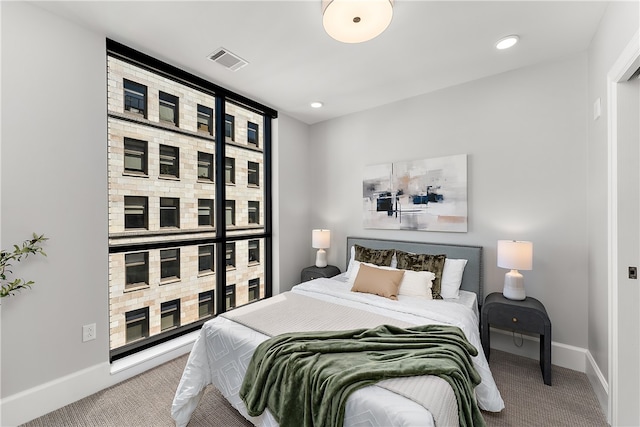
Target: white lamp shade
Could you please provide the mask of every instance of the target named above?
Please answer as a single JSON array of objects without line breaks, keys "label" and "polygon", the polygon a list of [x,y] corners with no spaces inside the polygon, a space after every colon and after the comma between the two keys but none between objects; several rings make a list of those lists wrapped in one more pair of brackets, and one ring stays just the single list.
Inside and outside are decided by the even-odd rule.
[{"label": "white lamp shade", "polygon": [[330,248],[330,230],[321,229],[317,229],[312,231],[312,247],[321,249]]},{"label": "white lamp shade", "polygon": [[393,0],[323,0],[322,4],[323,12],[323,25],[327,33],[336,40],[346,43],[360,43],[374,38],[383,32],[391,22],[393,14]]},{"label": "white lamp shade", "polygon": [[497,263],[498,267],[516,270],[532,270],[533,247],[532,242],[525,241],[503,240],[499,240],[497,247]]}]

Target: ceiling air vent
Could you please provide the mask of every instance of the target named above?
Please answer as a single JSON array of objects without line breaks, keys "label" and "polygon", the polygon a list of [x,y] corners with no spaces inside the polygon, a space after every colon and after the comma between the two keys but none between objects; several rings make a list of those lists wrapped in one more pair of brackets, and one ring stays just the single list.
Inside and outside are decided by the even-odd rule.
[{"label": "ceiling air vent", "polygon": [[248,62],[224,48],[219,48],[207,57],[211,60],[219,64],[232,71],[236,71],[248,64]]}]

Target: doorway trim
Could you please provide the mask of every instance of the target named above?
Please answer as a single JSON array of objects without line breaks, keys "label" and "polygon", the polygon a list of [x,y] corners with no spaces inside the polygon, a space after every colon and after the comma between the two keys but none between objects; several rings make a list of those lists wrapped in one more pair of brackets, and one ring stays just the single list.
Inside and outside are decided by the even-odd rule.
[{"label": "doorway trim", "polygon": [[614,64],[607,75],[608,135],[608,180],[609,184],[608,199],[608,280],[609,302],[608,306],[609,332],[609,361],[608,420],[611,426],[618,424],[617,389],[619,374],[618,358],[619,354],[619,327],[617,318],[619,277],[618,272],[618,191],[617,168],[618,142],[618,84],[627,81],[640,66],[640,30],[632,38]]}]

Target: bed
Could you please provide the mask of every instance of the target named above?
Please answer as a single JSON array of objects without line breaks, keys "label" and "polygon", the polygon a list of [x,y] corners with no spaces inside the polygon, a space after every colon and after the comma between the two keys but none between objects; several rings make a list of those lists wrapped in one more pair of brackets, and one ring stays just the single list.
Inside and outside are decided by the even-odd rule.
[{"label": "bed", "polygon": [[[478,352],[471,360],[481,379],[475,390],[475,397],[481,410],[500,412],[504,405],[481,347],[479,332],[479,309],[483,299],[482,248],[477,246],[439,244],[353,237],[347,237],[347,271],[333,278],[320,278],[294,286],[291,291],[233,310],[205,323],[193,347],[174,398],[171,413],[177,427],[186,426],[207,386],[214,385],[242,415],[257,426],[274,427],[279,425],[268,409],[258,416],[250,416],[240,393],[243,380],[253,354],[261,343],[282,333],[367,328],[382,324],[394,324],[401,328],[423,325],[451,325],[459,328]],[[457,405],[450,387],[435,375],[404,378],[392,378],[358,389],[347,398],[343,426],[408,426],[412,425],[431,426],[457,423]],[[442,255],[448,260],[447,267],[464,260],[462,268],[449,268],[439,280],[440,292],[447,297],[440,299],[409,293],[409,274],[405,272],[407,295],[399,290],[396,300],[366,292],[352,292],[356,278],[371,273],[382,275],[381,269],[388,270],[388,275],[395,274],[395,268],[402,268],[397,256],[415,258],[423,255],[432,259],[431,255]],[[392,265],[360,262],[354,262],[354,248],[371,250],[376,256],[389,250],[393,251]],[[451,288],[451,271],[458,273],[457,282],[455,292]]]}]

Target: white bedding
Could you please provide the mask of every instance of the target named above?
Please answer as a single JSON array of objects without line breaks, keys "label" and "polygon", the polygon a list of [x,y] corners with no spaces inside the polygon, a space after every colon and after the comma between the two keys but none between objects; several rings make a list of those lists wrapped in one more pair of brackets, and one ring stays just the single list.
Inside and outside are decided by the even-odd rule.
[{"label": "white bedding", "polygon": [[[258,426],[278,426],[268,409],[259,417],[250,417],[238,394],[243,377],[255,348],[269,337],[223,317],[216,317],[204,325],[190,355],[172,404],[172,416],[178,426],[186,426],[207,385],[213,384],[242,415]],[[504,408],[504,404],[493,378],[480,343],[477,308],[475,294],[465,293],[455,300],[427,300],[401,296],[395,301],[369,294],[350,292],[350,286],[338,276],[338,280],[322,278],[303,283],[294,287],[291,291],[307,296],[380,314],[414,324],[448,324],[460,327],[465,333],[468,339],[478,350],[478,355],[474,359],[474,364],[482,378],[482,383],[475,388],[480,409],[497,412]],[[373,385],[354,392],[347,401],[344,426],[433,426],[433,417],[423,406],[383,388]]]}]

